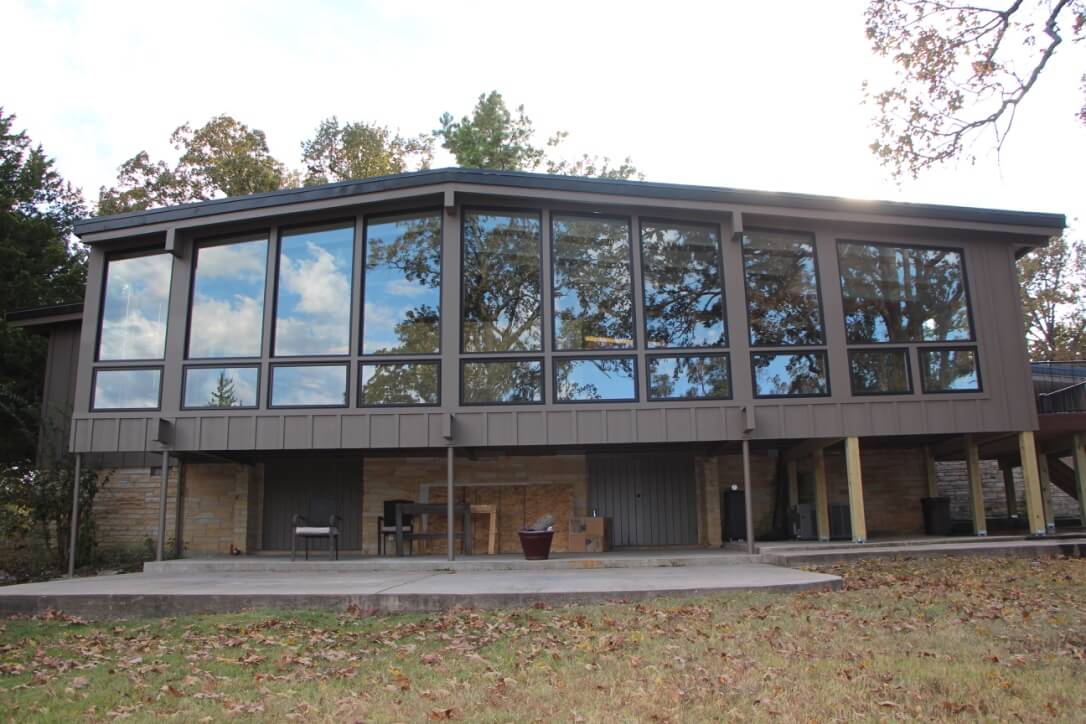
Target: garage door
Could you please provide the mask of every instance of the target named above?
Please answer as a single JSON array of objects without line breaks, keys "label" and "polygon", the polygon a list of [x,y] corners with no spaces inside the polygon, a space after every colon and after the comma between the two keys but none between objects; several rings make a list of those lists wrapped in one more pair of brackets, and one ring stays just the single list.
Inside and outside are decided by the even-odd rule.
[{"label": "garage door", "polygon": [[696,515],[696,496],[693,455],[677,453],[640,453],[636,454],[592,454],[588,456],[589,488],[589,509],[596,509],[599,515],[612,518],[612,545],[617,546],[643,546],[692,545],[698,542]]}]

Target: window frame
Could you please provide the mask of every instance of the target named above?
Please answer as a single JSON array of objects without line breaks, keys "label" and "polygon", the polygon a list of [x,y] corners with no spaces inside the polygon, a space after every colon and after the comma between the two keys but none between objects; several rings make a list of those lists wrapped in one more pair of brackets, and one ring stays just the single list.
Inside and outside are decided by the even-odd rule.
[{"label": "window frame", "polygon": [[[551,368],[553,403],[557,405],[604,404],[627,404],[640,402],[639,367],[637,354],[619,354],[597,355],[570,354],[552,357],[552,363]],[[632,371],[633,397],[618,399],[563,400],[559,398],[559,387],[557,378],[559,366],[562,362],[579,361],[586,361],[590,362],[608,359],[630,359],[633,364]]]},{"label": "window frame", "polygon": [[[183,410],[208,411],[215,411],[220,412],[234,410],[249,410],[260,409],[260,388],[262,373],[260,361],[240,364],[208,364],[204,363],[188,364],[182,364],[181,377],[181,388],[179,409]],[[241,369],[257,369],[255,404],[222,408],[205,406],[197,407],[186,405],[186,392],[188,384],[188,370],[193,369],[230,369],[228,368]]]},{"label": "window frame", "polygon": [[[715,402],[734,399],[734,379],[732,374],[731,351],[717,348],[704,348],[715,351],[709,353],[687,352],[675,354],[645,354],[645,361],[646,402]],[[729,394],[724,397],[653,397],[652,392],[650,374],[652,362],[658,359],[696,358],[699,357],[724,357],[728,378]]]},{"label": "window frame", "polygon": [[[442,361],[436,358],[426,359],[417,358],[407,359],[379,357],[359,360],[356,374],[358,386],[356,404],[359,409],[411,409],[440,407],[442,403]],[[364,385],[361,377],[364,366],[397,365],[431,365],[436,367],[436,381],[437,401],[430,403],[366,403],[363,399]]]},{"label": "window frame", "polygon": [[[501,357],[464,357],[459,360],[458,384],[459,388],[459,404],[463,407],[499,407],[538,406],[547,404],[547,370],[546,357],[542,354],[530,357],[511,356]],[[465,366],[469,364],[482,363],[521,363],[523,362],[538,362],[540,366],[540,397],[539,401],[521,402],[470,402],[465,400]]]},{"label": "window frame", "polygon": [[[816,232],[793,229],[786,229],[763,227],[750,227],[742,232],[743,238],[740,242],[740,250],[741,274],[743,282],[744,309],[747,332],[747,347],[752,350],[771,350],[775,348],[817,348],[825,350],[828,346],[827,321],[823,296],[821,271]],[[753,333],[753,326],[751,322],[751,304],[746,273],[746,236],[760,233],[802,236],[810,240],[814,270],[815,287],[822,341],[818,343],[809,342],[788,344],[784,343],[762,344],[755,344],[751,337]]]},{"label": "window frame", "polygon": [[[979,344],[964,344],[960,346],[938,344],[919,346],[917,350],[917,356],[921,385],[921,391],[923,395],[940,395],[944,394],[959,395],[979,394],[984,392],[981,359],[979,352]],[[971,351],[974,356],[977,385],[975,389],[952,389],[936,390],[928,389],[926,371],[927,367],[924,362],[922,355],[933,351],[938,352]]]},{"label": "window frame", "polygon": [[[822,348],[777,346],[772,348],[751,348],[748,354],[752,386],[752,398],[757,399],[776,399],[781,400],[790,399],[829,398],[833,395],[832,379],[830,371],[828,349]],[[780,394],[762,394],[758,393],[757,370],[753,360],[756,355],[821,355],[824,363],[826,386],[826,393]]]},{"label": "window frame", "polygon": [[[906,346],[880,347],[867,347],[846,348],[850,392],[853,396],[860,397],[909,396],[915,395],[915,387],[913,376],[910,348]],[[906,361],[906,380],[908,384],[908,391],[857,391],[853,375],[853,354],[858,353],[871,353],[871,352],[887,354],[888,353],[903,353]]]},{"label": "window frame", "polygon": [[[144,365],[126,366],[104,365],[93,367],[91,382],[89,411],[93,413],[104,412],[153,412],[162,410],[164,371],[164,365]],[[100,372],[111,372],[114,371],[157,371],[159,376],[158,393],[158,399],[155,407],[121,407],[99,408],[95,405],[97,394],[97,380]]]},{"label": "window frame", "polygon": [[[131,249],[109,253],[105,256],[102,272],[102,281],[98,303],[94,355],[94,364],[132,363],[137,365],[149,363],[162,363],[166,360],[169,331],[169,318],[173,303],[174,283],[173,285],[174,258],[167,250],[156,247],[146,248]],[[156,358],[110,359],[101,359],[101,347],[106,299],[109,283],[109,269],[112,262],[157,255],[168,257],[170,261],[170,287],[167,292],[167,310],[163,340],[163,356]]]},{"label": "window frame", "polygon": [[[341,409],[350,408],[350,377],[352,364],[350,360],[342,361],[331,359],[327,361],[285,362],[269,362],[269,366],[266,407],[270,410],[275,409]],[[273,401],[274,397],[274,381],[276,369],[280,367],[331,367],[339,366],[344,368],[344,380],[345,402],[341,404],[276,405]]]}]

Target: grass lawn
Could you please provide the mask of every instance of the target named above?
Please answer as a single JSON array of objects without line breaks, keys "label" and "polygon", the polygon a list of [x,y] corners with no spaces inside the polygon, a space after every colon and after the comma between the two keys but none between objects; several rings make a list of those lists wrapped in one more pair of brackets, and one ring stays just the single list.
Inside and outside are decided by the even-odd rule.
[{"label": "grass lawn", "polygon": [[408,721],[455,719],[478,721],[750,720],[957,719],[1082,720],[1086,712],[1086,560],[1036,560],[967,558],[862,562],[823,569],[845,576],[846,591],[835,593],[733,595],[598,606],[386,616],[269,612],[91,623],[59,616],[0,621],[0,719],[108,719],[207,721],[230,717],[316,721]]}]

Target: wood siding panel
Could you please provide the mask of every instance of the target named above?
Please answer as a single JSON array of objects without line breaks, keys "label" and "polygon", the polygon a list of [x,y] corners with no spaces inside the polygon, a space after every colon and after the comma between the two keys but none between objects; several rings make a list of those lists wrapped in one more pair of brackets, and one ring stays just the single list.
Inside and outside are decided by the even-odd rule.
[{"label": "wood siding panel", "polygon": [[372,415],[370,422],[371,434],[371,445],[376,448],[399,446],[399,429],[398,416],[393,414]]},{"label": "wood siding panel", "polygon": [[284,417],[284,449],[307,449],[312,448],[312,418],[308,415],[292,415]]},{"label": "wood siding panel", "polygon": [[120,424],[118,444],[120,450],[139,450],[146,449],[147,445],[147,428],[148,420],[143,418],[138,418],[134,419],[124,419],[120,420]]},{"label": "wood siding panel", "polygon": [[517,441],[516,414],[511,412],[502,412],[498,413],[489,413],[487,421],[487,440],[489,445],[495,446],[516,445]]},{"label": "wood siding panel", "polygon": [[553,411],[546,414],[547,430],[547,442],[552,445],[557,444],[570,444],[575,442],[575,423],[574,414],[569,411]]},{"label": "wood siding panel", "polygon": [[342,419],[342,443],[344,448],[366,448],[371,446],[370,439],[370,418],[366,415],[344,415]]},{"label": "wood siding panel", "polygon": [[516,422],[519,442],[523,445],[545,445],[547,441],[547,427],[544,412],[516,412]]},{"label": "wood siding panel", "polygon": [[429,443],[429,426],[426,414],[404,414],[399,416],[399,447],[427,447]]},{"label": "wood siding panel", "polygon": [[262,416],[257,418],[257,448],[261,449],[274,450],[283,449],[283,421],[282,417],[276,416]]},{"label": "wood siding panel", "polygon": [[337,449],[341,447],[341,417],[337,415],[318,415],[313,417],[313,447],[317,449]]},{"label": "wood siding panel", "polygon": [[632,411],[615,409],[605,411],[606,439],[608,443],[627,443],[636,441],[635,435],[633,415]]},{"label": "wood siding panel", "polygon": [[604,412],[596,409],[591,411],[580,411],[576,414],[577,436],[577,442],[583,444],[596,444],[605,442],[606,438],[604,423]]},{"label": "wood siding panel", "polygon": [[251,449],[256,446],[256,426],[254,417],[247,416],[243,417],[229,417],[227,436],[227,450],[242,450]]}]

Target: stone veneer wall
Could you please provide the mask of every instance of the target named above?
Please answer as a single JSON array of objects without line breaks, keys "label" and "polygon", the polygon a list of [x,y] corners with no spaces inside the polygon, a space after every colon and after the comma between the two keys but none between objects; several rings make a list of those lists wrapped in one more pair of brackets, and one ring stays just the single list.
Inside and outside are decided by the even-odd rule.
[{"label": "stone veneer wall", "polygon": [[[969,497],[969,485],[967,468],[965,461],[941,461],[936,463],[939,494],[950,498],[952,518],[971,521],[972,515]],[[981,460],[982,485],[986,515],[990,518],[1007,517],[1007,501],[1002,472],[996,460]],[[1050,485],[1051,501],[1057,518],[1079,518],[1079,508],[1076,500],[1054,485]],[[1018,514],[1023,518],[1026,514],[1025,495],[1021,469],[1017,466],[1014,470],[1015,490]]]},{"label": "stone veneer wall", "polygon": [[[158,537],[159,500],[161,481],[159,474],[152,476],[148,467],[136,468],[109,468],[98,471],[100,486],[93,504],[93,509],[99,548],[103,550],[115,550],[143,548],[149,538],[153,543]],[[177,467],[171,467],[168,475],[166,533],[168,544],[176,539]]]}]

